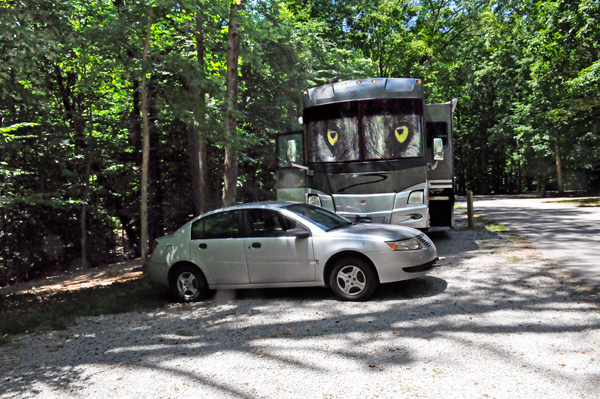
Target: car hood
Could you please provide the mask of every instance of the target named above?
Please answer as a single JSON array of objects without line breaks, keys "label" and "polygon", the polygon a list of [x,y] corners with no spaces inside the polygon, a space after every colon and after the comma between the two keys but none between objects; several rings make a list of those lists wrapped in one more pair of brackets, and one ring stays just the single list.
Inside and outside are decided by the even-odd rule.
[{"label": "car hood", "polygon": [[375,224],[361,223],[337,230],[332,231],[331,233],[337,236],[351,236],[355,239],[357,235],[382,237],[387,240],[400,240],[415,237],[419,235],[420,231],[409,227],[381,224]]}]

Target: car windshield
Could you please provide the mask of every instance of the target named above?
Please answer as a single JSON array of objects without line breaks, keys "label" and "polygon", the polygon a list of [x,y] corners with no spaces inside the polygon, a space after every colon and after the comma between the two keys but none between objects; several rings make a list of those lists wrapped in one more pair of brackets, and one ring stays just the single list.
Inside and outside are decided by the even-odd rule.
[{"label": "car windshield", "polygon": [[302,204],[300,203],[287,206],[283,208],[295,213],[326,231],[330,231],[336,229],[348,226],[352,224],[349,220],[333,213],[322,208],[307,204]]}]

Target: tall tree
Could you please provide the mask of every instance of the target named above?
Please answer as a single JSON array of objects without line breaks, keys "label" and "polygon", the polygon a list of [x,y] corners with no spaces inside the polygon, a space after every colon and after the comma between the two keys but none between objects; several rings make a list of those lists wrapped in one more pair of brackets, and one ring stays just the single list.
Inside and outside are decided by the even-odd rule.
[{"label": "tall tree", "polygon": [[206,121],[206,97],[207,91],[203,88],[206,87],[205,40],[205,15],[204,10],[195,11],[194,26],[192,35],[195,41],[197,66],[198,74],[195,81],[186,84],[191,100],[190,112],[193,116],[193,120],[187,123],[186,131],[187,133],[188,153],[190,166],[190,175],[192,182],[192,187],[194,202],[194,206],[196,215],[200,215],[208,210],[208,203],[207,199],[208,191],[208,163]]},{"label": "tall tree", "polygon": [[141,219],[141,254],[142,264],[145,266],[148,259],[149,251],[148,216],[148,176],[150,148],[149,105],[147,83],[148,61],[148,56],[152,31],[153,8],[151,6],[148,11],[145,41],[143,45],[141,80],[140,87],[141,105],[143,118],[142,143],[141,189],[140,191],[141,201],[140,215]]},{"label": "tall tree", "polygon": [[242,8],[243,0],[232,0],[230,4],[227,49],[227,74],[226,79],[227,93],[225,123],[225,149],[224,172],[224,182],[222,198],[223,206],[235,205],[238,173],[237,134],[237,126],[238,120],[237,116],[238,90],[238,64],[240,40],[240,9]]}]

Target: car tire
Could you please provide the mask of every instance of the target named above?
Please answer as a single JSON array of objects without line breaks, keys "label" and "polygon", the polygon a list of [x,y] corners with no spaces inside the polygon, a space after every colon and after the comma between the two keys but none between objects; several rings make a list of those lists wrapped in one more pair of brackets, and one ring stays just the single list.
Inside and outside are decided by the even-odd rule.
[{"label": "car tire", "polygon": [[340,259],[334,266],[329,279],[330,286],[335,296],[340,299],[346,301],[363,301],[369,298],[375,290],[378,284],[378,278],[372,266],[362,259],[354,257]]},{"label": "car tire", "polygon": [[182,302],[194,302],[204,298],[208,291],[208,285],[202,272],[195,267],[187,265],[181,267],[175,272],[173,280],[173,289],[175,293]]}]

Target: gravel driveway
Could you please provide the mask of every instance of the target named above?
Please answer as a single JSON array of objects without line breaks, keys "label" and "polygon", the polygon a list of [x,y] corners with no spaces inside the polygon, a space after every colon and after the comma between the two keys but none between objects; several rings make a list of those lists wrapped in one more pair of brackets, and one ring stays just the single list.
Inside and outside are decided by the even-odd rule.
[{"label": "gravel driveway", "polygon": [[297,289],[218,292],[213,300],[189,305],[175,305],[156,313],[133,313],[81,319],[65,331],[27,334],[0,349],[0,397],[221,398],[378,398],[417,397],[442,398],[598,398],[600,390],[600,312],[598,292],[580,285],[520,239],[507,233],[492,233],[484,229],[470,230],[459,228],[452,231],[431,233],[444,264],[429,276],[411,281],[380,286],[372,300],[365,303],[336,302],[328,289]]}]

